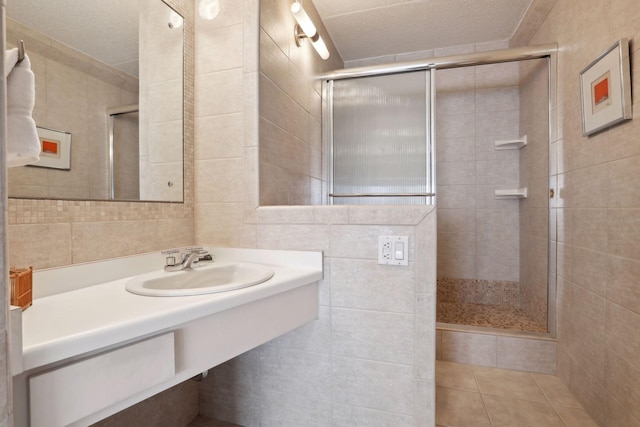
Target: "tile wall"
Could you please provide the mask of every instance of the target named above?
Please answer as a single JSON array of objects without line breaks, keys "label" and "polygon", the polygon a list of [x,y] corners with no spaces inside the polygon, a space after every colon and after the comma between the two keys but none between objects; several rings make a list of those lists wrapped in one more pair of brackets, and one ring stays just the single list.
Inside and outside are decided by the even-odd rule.
[{"label": "tile wall", "polygon": [[[290,11],[290,1],[274,0],[265,0],[260,3],[261,8],[259,61],[260,79],[259,85],[260,119],[259,129],[260,147],[259,153],[260,205],[317,205],[323,203],[323,168],[321,121],[322,115],[321,82],[314,78],[318,73],[342,68],[342,60],[336,52],[325,62],[319,57],[308,41],[304,41],[302,47],[297,47],[291,34],[295,21]],[[311,3],[304,7],[316,22],[321,22]]]},{"label": "tile wall", "polygon": [[71,170],[66,171],[44,168],[25,167],[9,168],[9,194],[14,197],[48,197],[82,199],[108,197],[108,147],[105,141],[107,125],[105,108],[136,103],[138,91],[138,80],[134,77],[105,65],[46,36],[9,18],[7,24],[8,47],[14,47],[17,40],[24,40],[35,77],[36,90],[35,104],[33,116],[38,126],[71,133],[72,143]]},{"label": "tile wall", "polygon": [[[174,0],[168,2],[185,17],[185,101],[184,110],[185,129],[184,152],[185,158],[184,203],[158,203],[17,199],[9,199],[7,208],[9,225],[8,229],[9,263],[16,266],[32,266],[37,269],[60,266],[164,249],[170,247],[190,245],[194,243],[193,129],[193,101],[194,57],[193,3]],[[64,60],[73,60],[74,56],[64,50]],[[27,46],[38,44],[26,38]],[[14,39],[13,34],[10,30],[6,36]]]},{"label": "tile wall", "polygon": [[[516,33],[514,41],[527,44],[555,43],[559,44],[557,98],[553,112],[558,127],[553,139],[551,158],[555,159],[552,175],[557,179],[555,206],[558,245],[557,294],[558,375],[600,425],[630,426],[640,425],[640,339],[640,228],[640,122],[638,118],[589,137],[582,136],[579,72],[621,37],[631,39],[632,82],[640,82],[640,46],[636,43],[640,38],[640,11],[635,0],[615,0],[605,3],[595,0],[557,0],[555,6],[547,16],[536,13],[546,2],[533,2],[531,19],[543,21],[542,25],[530,41]],[[640,102],[640,85],[633,84],[633,106],[636,113]]]},{"label": "tile wall", "polygon": [[[261,109],[276,108],[294,108],[309,120],[317,120],[319,104],[316,85],[284,86],[290,71],[305,76],[317,60],[310,46],[294,50],[291,17],[283,12],[290,2],[282,0],[245,0],[241,3],[222,0],[220,16],[211,22],[197,21],[196,131],[196,242],[226,246],[302,250],[322,250],[325,254],[325,277],[322,283],[320,319],[214,369],[201,386],[200,413],[246,426],[265,425],[430,425],[434,424],[435,296],[435,213],[431,207],[381,207],[287,206],[257,207],[262,194],[259,168],[258,141],[262,150],[263,137],[270,138],[279,151],[294,140],[303,153],[310,146],[296,127]],[[408,235],[411,242],[410,267],[398,268],[377,266],[377,236],[388,234]],[[258,69],[260,43],[268,45],[262,58],[267,74]],[[316,91],[308,101],[296,89]],[[323,32],[334,58],[340,58]],[[286,197],[286,202],[303,202]],[[310,1],[304,7],[313,12]],[[306,163],[305,155],[295,157]]]},{"label": "tile wall", "polygon": [[[516,139],[520,137],[519,120],[519,67],[515,62],[498,65],[490,65],[437,71],[436,76],[436,147],[437,169],[436,176],[439,212],[438,239],[438,278],[493,280],[519,282],[519,247],[518,200],[496,200],[493,193],[497,189],[519,188],[519,167],[518,150],[495,151],[494,144],[495,140]],[[505,48],[507,42],[438,50],[435,55],[439,56]]]},{"label": "tile wall", "polygon": [[140,180],[140,199],[148,200],[182,201],[183,175],[183,149],[175,141],[180,139],[183,126],[183,110],[182,106],[183,90],[183,27],[171,28],[167,25],[168,17],[168,9],[164,4],[155,0],[140,1],[140,60],[140,143],[139,150]]}]

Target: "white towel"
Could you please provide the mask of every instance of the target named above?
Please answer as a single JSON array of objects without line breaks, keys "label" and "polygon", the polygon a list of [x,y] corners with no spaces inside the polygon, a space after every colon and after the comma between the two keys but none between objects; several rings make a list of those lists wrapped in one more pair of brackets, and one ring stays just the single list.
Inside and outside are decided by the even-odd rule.
[{"label": "white towel", "polygon": [[35,79],[30,67],[30,61],[27,55],[18,64],[18,49],[14,48],[5,53],[5,68],[4,73],[7,83],[7,167],[21,166],[37,162],[40,154],[40,145],[35,122],[32,117],[33,108],[35,103]]}]

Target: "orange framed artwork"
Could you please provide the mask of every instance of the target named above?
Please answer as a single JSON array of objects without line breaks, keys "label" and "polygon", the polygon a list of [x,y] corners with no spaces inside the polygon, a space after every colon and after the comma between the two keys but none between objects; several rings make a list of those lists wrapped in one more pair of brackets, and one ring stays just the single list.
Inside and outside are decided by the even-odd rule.
[{"label": "orange framed artwork", "polygon": [[584,69],[580,74],[582,106],[582,115],[583,135],[589,136],[621,122],[632,118],[631,97],[631,85],[629,51],[629,44],[627,39],[621,39],[612,46]]},{"label": "orange framed artwork", "polygon": [[71,134],[67,132],[58,131],[41,127],[37,127],[37,131],[40,143],[41,150],[40,155],[40,160],[30,166],[42,167],[66,170],[70,170],[71,166]]}]

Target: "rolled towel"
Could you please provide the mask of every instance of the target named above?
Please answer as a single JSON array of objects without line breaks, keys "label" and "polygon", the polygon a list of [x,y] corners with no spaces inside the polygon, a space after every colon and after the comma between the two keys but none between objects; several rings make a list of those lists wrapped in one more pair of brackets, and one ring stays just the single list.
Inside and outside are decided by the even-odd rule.
[{"label": "rolled towel", "polygon": [[32,117],[33,110],[35,103],[35,78],[30,66],[30,61],[27,55],[18,63],[18,49],[11,49],[5,53],[5,76],[7,83],[7,167],[21,166],[37,162],[40,154],[40,145],[35,122]]}]

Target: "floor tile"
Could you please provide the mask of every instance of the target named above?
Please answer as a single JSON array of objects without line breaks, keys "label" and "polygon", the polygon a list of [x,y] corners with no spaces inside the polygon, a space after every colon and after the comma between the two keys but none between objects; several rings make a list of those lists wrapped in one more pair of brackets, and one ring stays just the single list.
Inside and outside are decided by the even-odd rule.
[{"label": "floor tile", "polygon": [[441,387],[437,387],[436,396],[436,421],[437,425],[463,427],[487,427],[492,426],[490,422],[481,397],[480,393],[459,390],[455,390]]},{"label": "floor tile", "polygon": [[493,368],[479,367],[473,367],[473,369],[480,392],[486,394],[546,402],[546,398],[534,380],[530,373],[518,371]]},{"label": "floor tile", "polygon": [[579,402],[573,395],[565,384],[557,377],[552,375],[536,374],[532,374],[534,379],[552,405],[559,405],[567,407],[582,408],[582,406]]},{"label": "floor tile", "polygon": [[482,395],[493,426],[498,427],[512,427],[516,426],[521,427],[564,427],[564,424],[554,409],[549,403],[503,397],[502,396]]},{"label": "floor tile", "polygon": [[595,423],[584,409],[570,407],[556,406],[555,408],[560,417],[564,423],[566,427],[597,427],[599,426]]},{"label": "floor tile", "polygon": [[436,385],[442,387],[479,392],[473,371],[472,366],[452,362],[440,361],[436,361]]},{"label": "floor tile", "polygon": [[188,427],[243,427],[236,424],[226,422],[222,421],[201,416],[199,416],[192,420]]}]

